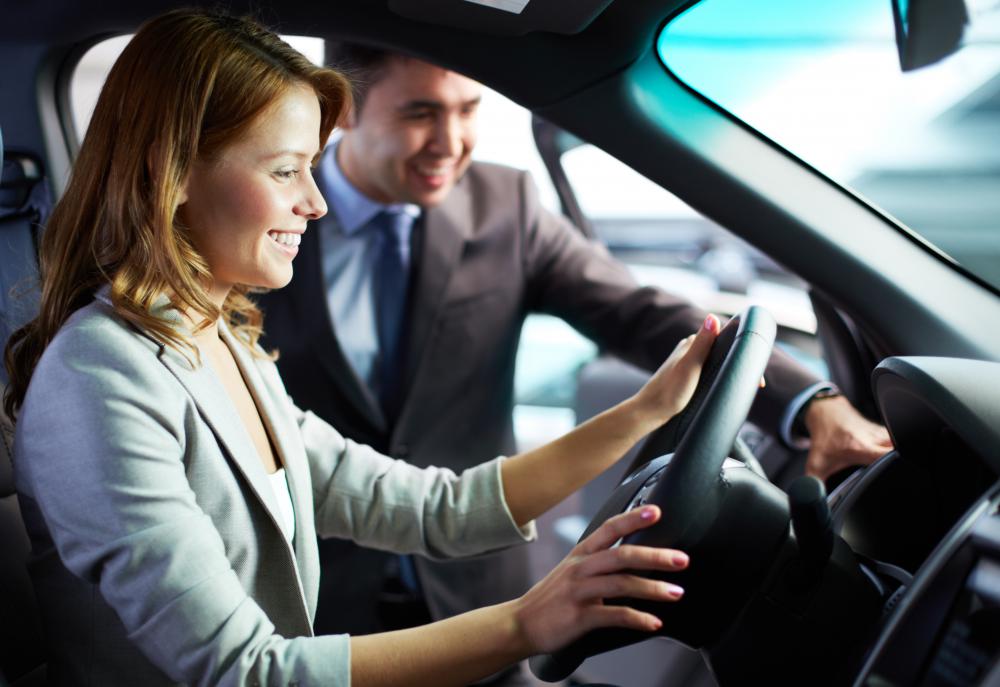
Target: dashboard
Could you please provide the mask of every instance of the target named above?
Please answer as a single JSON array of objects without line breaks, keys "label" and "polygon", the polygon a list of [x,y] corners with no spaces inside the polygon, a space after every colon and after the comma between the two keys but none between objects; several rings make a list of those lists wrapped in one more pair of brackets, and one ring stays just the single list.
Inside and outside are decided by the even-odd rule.
[{"label": "dashboard", "polygon": [[1000,363],[950,358],[901,357],[884,360],[873,373],[874,392],[897,450],[843,483],[829,498],[835,528],[883,590],[885,605],[854,685],[869,687],[916,685],[924,687],[1000,684],[1000,502]]}]

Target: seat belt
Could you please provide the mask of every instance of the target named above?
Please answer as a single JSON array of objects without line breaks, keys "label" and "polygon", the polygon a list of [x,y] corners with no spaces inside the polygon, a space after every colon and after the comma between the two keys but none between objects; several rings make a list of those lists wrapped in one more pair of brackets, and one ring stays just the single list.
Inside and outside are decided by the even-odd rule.
[{"label": "seat belt", "polygon": [[[34,155],[7,148],[5,152],[0,180],[0,342],[4,346],[12,333],[37,315],[40,299],[38,259],[38,237],[51,209],[52,198],[42,162]],[[0,383],[5,385],[8,381],[5,369],[0,364]]]}]

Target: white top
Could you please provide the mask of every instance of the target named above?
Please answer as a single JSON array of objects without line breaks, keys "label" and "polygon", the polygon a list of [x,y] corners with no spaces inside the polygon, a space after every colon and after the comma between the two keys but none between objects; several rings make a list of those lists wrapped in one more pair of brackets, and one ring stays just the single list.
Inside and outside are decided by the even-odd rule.
[{"label": "white top", "polygon": [[267,475],[272,488],[277,498],[280,515],[279,524],[285,536],[290,543],[293,541],[295,530],[295,518],[286,476],[284,468],[282,467],[275,472]]}]

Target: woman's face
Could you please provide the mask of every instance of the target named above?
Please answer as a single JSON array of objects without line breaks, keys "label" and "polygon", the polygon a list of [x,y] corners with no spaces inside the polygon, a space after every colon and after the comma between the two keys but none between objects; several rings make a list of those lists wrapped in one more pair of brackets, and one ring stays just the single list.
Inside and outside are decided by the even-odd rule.
[{"label": "woman's face", "polygon": [[315,93],[309,87],[295,86],[261,114],[240,139],[225,148],[213,160],[196,162],[187,178],[180,216],[190,229],[196,247],[207,262],[214,280],[209,293],[220,305],[231,288],[237,284],[280,289],[292,278],[292,262],[308,221],[324,216],[327,207],[312,177],[311,166],[319,152],[320,108]]}]

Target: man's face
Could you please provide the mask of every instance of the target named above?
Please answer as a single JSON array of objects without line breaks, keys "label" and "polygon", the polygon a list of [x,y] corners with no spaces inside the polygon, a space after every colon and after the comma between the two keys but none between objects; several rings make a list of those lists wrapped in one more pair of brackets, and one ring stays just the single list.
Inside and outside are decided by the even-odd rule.
[{"label": "man's face", "polygon": [[375,201],[387,204],[405,202],[430,207],[442,202],[469,165],[471,153],[476,141],[476,118],[482,87],[476,82],[459,74],[415,59],[399,57],[390,59],[378,80],[371,85],[360,113],[352,117],[338,149],[338,161],[348,180],[363,193]]}]

